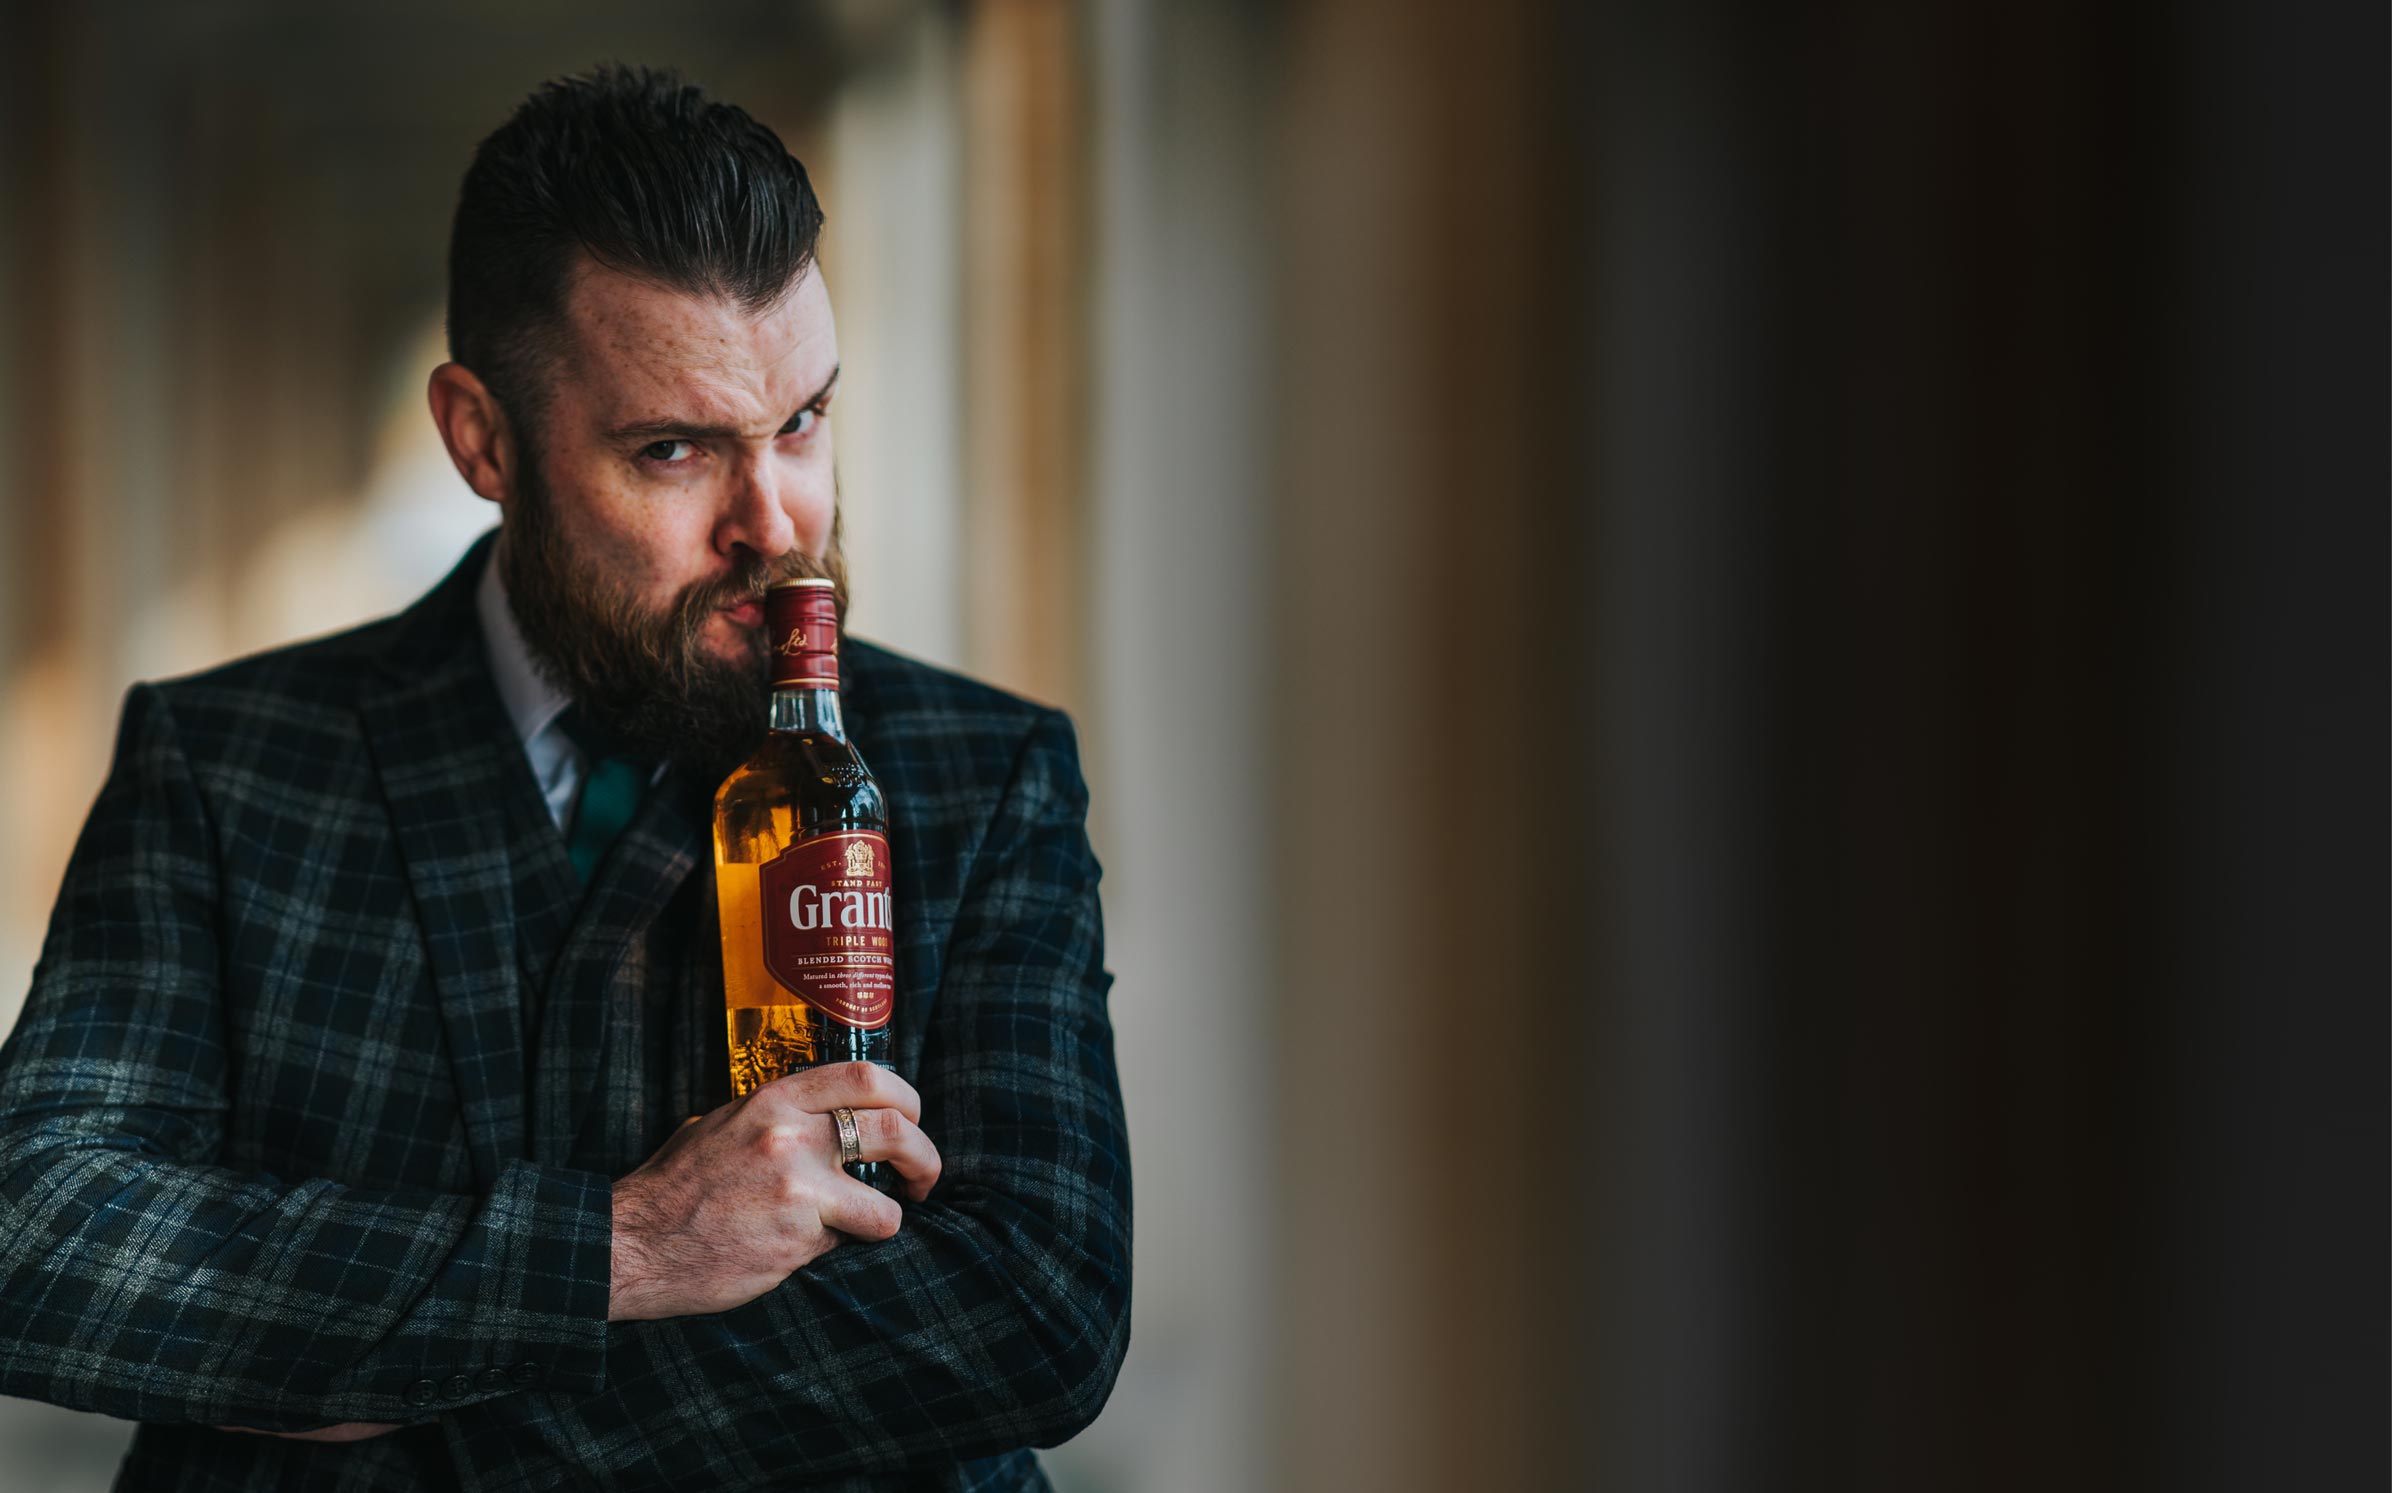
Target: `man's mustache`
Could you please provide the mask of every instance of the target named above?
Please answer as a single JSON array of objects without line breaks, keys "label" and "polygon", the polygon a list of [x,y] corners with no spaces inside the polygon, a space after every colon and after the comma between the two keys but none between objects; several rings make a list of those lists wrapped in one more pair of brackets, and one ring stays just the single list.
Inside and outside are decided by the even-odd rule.
[{"label": "man's mustache", "polygon": [[793,551],[770,562],[752,556],[739,570],[716,581],[696,583],[685,591],[679,611],[686,623],[699,623],[712,612],[745,603],[761,604],[769,587],[784,580],[809,578],[832,579],[825,564],[801,551]]}]

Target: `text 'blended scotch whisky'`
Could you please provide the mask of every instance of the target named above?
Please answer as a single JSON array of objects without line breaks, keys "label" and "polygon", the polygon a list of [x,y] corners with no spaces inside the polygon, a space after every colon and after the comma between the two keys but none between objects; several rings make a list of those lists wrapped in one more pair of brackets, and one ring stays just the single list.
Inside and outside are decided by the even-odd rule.
[{"label": "text 'blended scotch whisky'", "polygon": [[[890,856],[882,791],[847,738],[840,710],[837,600],[828,580],[795,580],[773,585],[765,599],[766,628],[774,653],[770,731],[755,755],[723,781],[714,801],[714,842],[732,1085],[739,1096],[792,1071],[826,1063],[862,1060],[890,1066],[895,965]],[[850,1169],[860,1180],[886,1187],[880,1163],[862,1163]]]}]

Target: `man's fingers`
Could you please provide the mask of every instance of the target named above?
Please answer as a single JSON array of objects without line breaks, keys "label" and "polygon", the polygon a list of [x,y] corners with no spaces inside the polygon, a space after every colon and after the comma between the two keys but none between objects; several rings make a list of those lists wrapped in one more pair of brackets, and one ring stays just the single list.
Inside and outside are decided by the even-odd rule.
[{"label": "man's fingers", "polygon": [[854,1110],[862,1144],[861,1155],[865,1161],[888,1161],[905,1180],[907,1196],[916,1201],[924,1200],[939,1177],[943,1163],[933,1143],[917,1124],[892,1108]]},{"label": "man's fingers", "polygon": [[[897,1199],[879,1193],[843,1172],[835,1110],[853,1111],[860,1159],[892,1164],[912,1199],[924,1197],[941,1172],[941,1159],[918,1127],[919,1097],[910,1084],[875,1065],[849,1062],[787,1075],[678,1128],[648,1161],[614,1183],[611,1200],[613,1235],[608,1304],[609,1320],[644,1320],[719,1311],[748,1302],[843,1239],[882,1240],[896,1234],[904,1215]],[[706,1227],[692,1227],[702,1211]]]},{"label": "man's fingers", "polygon": [[863,1109],[894,1109],[918,1125],[921,1115],[919,1094],[911,1084],[891,1071],[870,1063],[848,1062],[809,1069],[774,1081],[766,1090],[789,1086],[783,1091],[803,1109],[822,1114],[838,1108]]},{"label": "man's fingers", "polygon": [[841,1173],[821,1201],[819,1215],[823,1225],[845,1235],[862,1240],[885,1240],[897,1234],[902,1221],[902,1210],[898,1202]]}]

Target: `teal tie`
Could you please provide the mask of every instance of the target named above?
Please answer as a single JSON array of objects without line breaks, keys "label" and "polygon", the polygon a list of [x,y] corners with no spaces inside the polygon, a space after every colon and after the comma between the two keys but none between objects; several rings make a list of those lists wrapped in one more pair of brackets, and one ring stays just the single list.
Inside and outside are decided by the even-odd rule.
[{"label": "teal tie", "polygon": [[609,742],[572,707],[560,719],[561,727],[583,752],[589,764],[577,797],[568,838],[569,859],[579,879],[587,885],[608,849],[635,815],[651,773],[650,767],[607,749]]}]

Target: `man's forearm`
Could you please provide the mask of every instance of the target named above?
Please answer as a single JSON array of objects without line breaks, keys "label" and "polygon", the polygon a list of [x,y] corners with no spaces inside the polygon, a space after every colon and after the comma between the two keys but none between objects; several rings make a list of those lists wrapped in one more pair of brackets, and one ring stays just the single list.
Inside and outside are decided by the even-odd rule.
[{"label": "man's forearm", "polygon": [[[883,1243],[846,1242],[802,1268],[766,1296],[729,1312],[609,1327],[606,1386],[593,1394],[496,1400],[464,1411],[449,1428],[472,1465],[552,1464],[559,1482],[593,1474],[614,1488],[738,1487],[723,1468],[753,1468],[755,1487],[971,1459],[1028,1445],[1053,1445],[1084,1427],[1103,1405],[1127,1348],[1131,1267],[1131,1200],[1126,1137],[1099,995],[1090,995],[1077,1024],[1047,1027],[1039,1051],[1076,1053],[1087,1067],[1033,1084],[982,1056],[971,1091],[926,1080],[925,1128],[946,1136],[947,1168],[931,1201],[907,1205],[898,1234]],[[1019,1007],[992,1002],[980,1012],[990,1029],[1026,1030]],[[1101,971],[1085,987],[1101,993]]]},{"label": "man's forearm", "polygon": [[484,1198],[368,1191],[317,1180],[287,1186],[267,1178],[145,1155],[137,1121],[125,1120],[76,1141],[51,1124],[18,1123],[0,1138],[0,1391],[143,1421],[300,1429],[347,1421],[405,1421],[531,1386],[587,1390],[603,1381],[605,1281],[605,1179],[518,1166]]},{"label": "man's forearm", "polygon": [[[287,1181],[219,1164],[239,1066],[229,1035],[222,971],[244,925],[228,918],[222,848],[163,691],[142,685],[129,694],[115,762],[71,859],[23,1015],[0,1053],[0,1391],[133,1419],[297,1430],[337,1422],[417,1419],[532,1383],[591,1389],[602,1379],[608,1179],[520,1163],[500,1171],[484,1196]],[[359,1032],[315,1031],[325,1047],[376,1050]],[[363,1084],[327,1059],[324,1080],[362,1097]]]},{"label": "man's forearm", "polygon": [[963,1185],[952,1202],[912,1205],[896,1239],[833,1249],[756,1303],[725,1313],[609,1327],[607,1384],[593,1395],[528,1397],[476,1405],[451,1424],[472,1461],[519,1465],[528,1457],[553,1459],[560,1476],[597,1472],[616,1488],[737,1487],[722,1480],[724,1466],[757,1467],[760,1486],[976,1458],[1028,1445],[1053,1445],[1085,1426],[1103,1405],[1127,1345],[1127,1233],[1106,1226],[1090,1244],[1062,1238],[1052,1223]]}]

